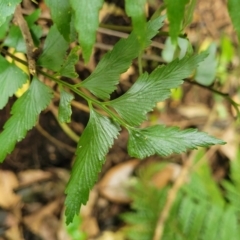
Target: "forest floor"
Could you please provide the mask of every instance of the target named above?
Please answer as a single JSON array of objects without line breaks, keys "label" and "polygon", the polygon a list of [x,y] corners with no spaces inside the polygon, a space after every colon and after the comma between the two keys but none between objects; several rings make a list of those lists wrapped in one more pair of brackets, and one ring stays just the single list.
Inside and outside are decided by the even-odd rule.
[{"label": "forest floor", "polygon": [[[56,95],[55,103],[41,114],[37,127],[28,132],[27,137],[18,144],[15,149],[0,166],[0,240],[16,240],[20,239],[33,240],[68,240],[72,239],[67,233],[64,223],[64,190],[70,175],[71,167],[74,160],[74,149],[76,145],[76,141],[63,131],[56,118],[56,108],[58,100]],[[172,98],[163,103],[159,103],[154,111],[148,115],[148,121],[143,125],[163,124],[169,126],[177,126],[183,129],[190,127],[197,128],[226,141],[226,145],[213,147],[207,150],[214,177],[217,181],[228,176],[229,162],[235,158],[238,150],[239,138],[237,134],[240,130],[235,120],[236,113],[227,100],[207,89],[185,82],[180,91],[180,97],[175,93]],[[91,193],[89,203],[81,209],[82,222],[81,229],[88,234],[88,239],[123,239],[113,233],[125,224],[120,220],[119,214],[130,210],[129,199],[124,189],[117,193],[113,190],[105,191],[106,186],[110,186],[114,176],[122,175],[128,178],[142,165],[146,166],[155,161],[162,161],[166,159],[155,156],[141,162],[131,158],[127,153],[127,132],[123,130],[120,136],[109,153],[102,171],[99,176],[99,182]],[[188,38],[197,50],[205,40],[217,43],[218,49],[223,35],[227,35],[235,47],[237,42],[226,8],[226,1],[218,0],[200,0],[197,6],[192,23],[187,30]],[[115,31],[108,29],[107,33],[100,27],[97,36],[97,42],[93,56],[86,67],[81,61],[75,66],[81,80],[86,78],[95,67],[105,52],[113,46],[119,38],[114,35]],[[101,13],[102,23],[126,26],[130,25],[129,19],[123,14],[123,1],[116,1],[106,4]],[[237,93],[239,87],[236,67],[240,59],[236,58],[230,64],[223,84],[212,86],[223,92],[228,92],[236,101],[240,102]],[[79,136],[87,123],[89,115],[85,102],[79,98],[74,99],[79,102],[79,106],[73,106],[72,123],[68,125]],[[151,72],[154,66],[163,63],[161,53],[166,37],[158,37],[153,40],[158,42],[158,49],[151,49],[146,53],[146,57],[143,61],[144,70]],[[120,96],[127,90],[138,77],[137,62],[134,62],[132,67],[127,72],[121,76],[120,86],[112,97]],[[0,127],[7,120],[10,114],[10,108],[17,97],[13,97],[5,109],[0,111]],[[160,180],[166,184],[172,177],[174,169],[163,174]],[[42,13],[41,17],[45,19],[50,17],[49,11],[44,4],[40,2]],[[177,164],[181,169],[182,156],[172,155],[170,162]],[[49,24],[39,19],[39,24],[43,25],[44,31],[48,30]],[[27,14],[35,9],[33,5],[26,5],[25,10]],[[152,61],[152,55],[158,56]],[[117,32],[120,37],[125,35]],[[150,13],[154,10],[150,8]]]}]

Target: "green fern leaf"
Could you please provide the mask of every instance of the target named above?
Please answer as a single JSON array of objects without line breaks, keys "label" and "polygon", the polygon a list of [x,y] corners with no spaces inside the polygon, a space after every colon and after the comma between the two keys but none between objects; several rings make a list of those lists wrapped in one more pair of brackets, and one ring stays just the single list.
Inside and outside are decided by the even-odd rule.
[{"label": "green fern leaf", "polygon": [[109,118],[101,115],[93,110],[91,110],[90,115],[90,119],[87,126],[84,131],[81,137],[77,147],[75,164],[74,164],[70,179],[66,189],[66,193],[67,195],[65,203],[66,205],[66,211],[67,223],[70,223],[73,219],[75,214],[79,214],[81,204],[86,204],[90,191],[97,179],[99,171],[100,171],[105,159],[105,155],[106,155],[110,146],[112,146],[114,140],[117,136],[120,130],[119,126],[115,123],[111,122]]},{"label": "green fern leaf", "polygon": [[66,41],[69,41],[70,30],[71,16],[71,8],[68,0],[60,0],[62,1],[56,0],[45,0],[46,3],[50,9],[52,18],[57,27],[58,31],[62,34]]},{"label": "green fern leaf", "polygon": [[238,0],[228,0],[227,5],[228,3],[228,11],[232,21],[234,27],[237,33],[239,41],[240,41],[240,20],[239,13],[240,5],[240,1]]},{"label": "green fern leaf", "polygon": [[133,31],[136,35],[139,41],[142,48],[144,49],[145,45],[145,41],[146,39],[145,37],[147,33],[146,32],[146,26],[145,5],[147,1],[145,0],[140,0],[136,1],[130,0],[125,0],[125,6],[127,15],[132,18]]},{"label": "green fern leaf", "polygon": [[6,155],[10,153],[14,148],[16,143],[24,138],[28,130],[30,130],[36,123],[38,116],[42,110],[44,110],[50,102],[52,96],[52,90],[44,84],[35,77],[34,78],[27,92],[24,93],[14,104],[11,111],[12,116],[9,119],[5,124],[4,129],[0,135],[0,144],[1,148],[0,155],[0,163],[5,159]]},{"label": "green fern leaf", "polygon": [[7,104],[8,98],[12,96],[27,80],[28,78],[27,74],[25,73],[15,65],[8,62],[4,57],[0,56],[0,86],[1,84],[0,93],[0,109],[1,109]]},{"label": "green fern leaf", "polygon": [[205,147],[216,144],[225,144],[222,140],[217,139],[203,132],[199,132],[195,129],[189,129],[181,131],[178,127],[166,127],[162,125],[158,125],[142,129],[128,129],[129,133],[128,151],[131,156],[136,157],[142,159],[149,156],[156,154],[163,156],[169,155],[173,153],[179,153],[184,152],[188,149],[194,149],[198,147]]},{"label": "green fern leaf", "polygon": [[10,23],[11,19],[10,15],[9,17],[7,17],[5,21],[0,27],[0,39],[4,39],[6,35],[6,34],[9,30]]},{"label": "green fern leaf", "polygon": [[75,28],[77,30],[78,34],[79,41],[82,48],[83,56],[85,62],[88,62],[91,55],[93,46],[94,46],[96,35],[96,31],[98,27],[99,23],[98,17],[99,13],[104,1],[102,0],[70,0],[70,3],[73,10],[74,10]]},{"label": "green fern leaf", "polygon": [[12,25],[9,30],[9,32],[5,40],[4,41],[4,46],[12,47],[18,52],[26,53],[26,45],[23,38],[20,28],[18,26]]},{"label": "green fern leaf", "polygon": [[176,88],[181,84],[183,79],[189,76],[201,61],[205,58],[206,54],[201,54],[197,56],[185,57],[180,60],[177,59],[169,64],[156,69],[149,75],[146,73],[142,75],[130,89],[130,90],[120,97],[108,103],[111,106],[117,111],[119,115],[131,125],[138,125],[142,123],[146,118],[146,114],[153,109],[156,103],[164,100],[170,96],[170,89]]},{"label": "green fern leaf", "polygon": [[[14,25],[11,25],[9,32],[7,36],[4,41],[4,46],[13,47],[16,51],[17,52],[21,52],[26,53],[26,44],[24,40],[23,36],[19,27]],[[35,24],[36,21],[39,17],[41,13],[40,9],[38,9],[31,14],[25,17],[25,19],[27,23],[34,41],[35,45],[38,46],[40,42],[39,38],[42,36],[42,30],[40,26]]]},{"label": "green fern leaf", "polygon": [[169,19],[170,25],[170,35],[173,42],[176,42],[178,36],[181,30],[182,21],[184,17],[184,12],[186,4],[190,1],[188,0],[183,0],[179,1],[171,0],[164,0],[165,4],[166,2],[168,21]]},{"label": "green fern leaf", "polygon": [[56,25],[53,25],[50,30],[45,41],[43,52],[39,58],[38,61],[38,65],[45,67],[54,71],[59,71],[64,61],[64,58],[66,54],[66,50],[68,49],[68,44],[67,42],[59,32],[57,29]]},{"label": "green fern leaf", "polygon": [[72,111],[71,108],[71,102],[74,98],[74,97],[71,93],[67,92],[63,89],[62,89],[60,93],[60,102],[59,107],[58,118],[61,123],[66,122],[70,122],[71,118]]},{"label": "green fern leaf", "polygon": [[228,206],[225,210],[223,215],[222,216],[219,220],[218,236],[216,239],[223,240],[227,239],[238,240],[240,235],[238,219],[237,218],[236,212],[235,212],[233,207],[232,206]]},{"label": "green fern leaf", "polygon": [[13,14],[17,5],[22,1],[20,0],[7,0],[9,1],[4,0],[0,0],[0,25],[1,27],[4,23],[7,17]]},{"label": "green fern leaf", "polygon": [[[113,49],[104,56],[96,68],[90,76],[78,86],[86,88],[95,95],[100,98],[103,99],[109,98],[111,93],[116,89],[116,85],[119,81],[120,74],[124,72],[128,69],[131,64],[132,60],[138,56],[141,47],[137,38],[135,34],[131,33],[127,39],[122,39],[115,45]],[[151,21],[147,25],[146,45],[145,48],[151,43],[150,39],[155,36],[158,30],[163,24],[163,16]]]}]

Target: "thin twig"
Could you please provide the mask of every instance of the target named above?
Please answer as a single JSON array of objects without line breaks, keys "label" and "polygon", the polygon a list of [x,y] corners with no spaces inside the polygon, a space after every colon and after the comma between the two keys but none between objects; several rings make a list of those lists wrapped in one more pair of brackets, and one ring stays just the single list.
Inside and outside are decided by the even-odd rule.
[{"label": "thin twig", "polygon": [[56,107],[51,103],[48,108],[49,108],[49,109],[52,113],[57,121],[62,130],[66,133],[68,137],[72,139],[73,141],[78,142],[79,140],[79,136],[65,123],[61,123],[58,119],[58,113]]},{"label": "thin twig", "polygon": [[225,98],[234,108],[236,110],[238,118],[240,116],[240,112],[239,108],[240,104],[236,102],[232,99],[228,93],[226,93],[219,91],[215,89],[210,86],[206,86],[199,83],[198,82],[187,79],[184,79],[184,81],[190,83],[190,84],[198,86],[212,92]]},{"label": "thin twig", "polygon": [[[193,85],[196,85],[200,87],[215,93],[221,96],[227,100],[235,109],[239,115],[240,116],[239,108],[240,104],[236,102],[230,97],[228,93],[225,93],[217,90],[211,87],[202,85],[194,81],[188,79],[184,79],[184,81],[189,83]],[[15,60],[25,65],[28,65],[27,62],[21,59],[10,53],[6,50],[4,48],[0,48],[0,52],[5,54],[9,56]],[[38,73],[42,74],[44,73],[40,68],[36,70],[38,71]],[[158,61],[157,58],[156,61]]]},{"label": "thin twig", "polygon": [[[117,37],[122,38],[126,38],[130,35],[127,33],[125,33],[109,29],[99,27],[97,31],[100,33],[108,35]],[[160,43],[156,41],[152,41],[151,44],[152,47],[156,47],[157,48],[162,49],[164,48],[164,44]]]},{"label": "thin twig", "polygon": [[189,157],[185,162],[179,175],[174,183],[173,187],[169,190],[165,206],[164,206],[163,210],[160,215],[158,220],[157,223],[154,235],[153,240],[160,240],[163,234],[164,228],[165,223],[170,213],[171,208],[176,198],[178,192],[182,185],[184,184],[189,172],[190,167],[191,169],[193,158],[191,157]]},{"label": "thin twig", "polygon": [[37,49],[34,45],[34,43],[29,29],[27,23],[23,17],[22,12],[21,6],[19,4],[16,8],[15,12],[14,17],[21,31],[26,44],[27,55],[29,72],[30,72],[31,75],[35,75],[36,73],[36,63],[35,59],[36,57]]},{"label": "thin twig", "polygon": [[58,140],[49,134],[47,131],[43,129],[41,125],[38,123],[36,126],[37,130],[46,138],[50,141],[57,146],[61,148],[64,148],[70,152],[75,152],[76,148],[70,146]]},{"label": "thin twig", "polygon": [[184,81],[190,83],[190,84],[198,86],[205,89],[210,90],[210,91],[215,93],[223,97],[229,97],[229,94],[228,93],[224,93],[213,88],[212,87],[203,85],[195,81],[190,80],[188,79],[184,79]]},{"label": "thin twig", "polygon": [[[163,58],[159,57],[158,55],[150,54],[143,54],[141,55],[142,59],[154,61],[162,63],[164,63],[164,62]],[[109,51],[113,49],[113,45],[103,44],[105,43],[96,42],[95,45],[95,47],[103,50]]]},{"label": "thin twig", "polygon": [[[133,30],[132,26],[123,26],[108,24],[100,23],[100,27],[107,29],[109,29],[117,31],[126,32],[128,33],[132,31]],[[169,32],[167,32],[159,30],[158,34],[156,35],[161,36],[169,37],[167,36],[169,36]],[[178,37],[185,38],[188,36],[185,34],[179,34]]]},{"label": "thin twig", "polygon": [[[170,212],[171,209],[177,196],[177,194],[183,184],[184,184],[189,173],[192,169],[193,163],[197,152],[196,151],[192,151],[190,155],[188,157],[184,162],[183,166],[179,175],[175,181],[172,188],[169,190],[165,205],[163,208],[163,210],[160,214],[157,223],[154,235],[153,240],[161,240],[163,234],[166,221],[168,219]],[[203,129],[203,131],[207,131],[207,130],[211,125],[211,124],[214,120],[214,110],[213,109],[209,115],[205,125]]]}]

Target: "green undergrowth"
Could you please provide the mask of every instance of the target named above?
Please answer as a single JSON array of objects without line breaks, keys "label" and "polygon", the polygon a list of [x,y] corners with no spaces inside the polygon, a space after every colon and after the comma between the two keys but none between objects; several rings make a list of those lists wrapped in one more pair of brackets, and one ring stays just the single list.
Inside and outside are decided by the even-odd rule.
[{"label": "green undergrowth", "polygon": [[[164,225],[164,231],[161,239],[168,240],[178,240],[217,239],[221,240],[230,239],[239,239],[240,233],[239,225],[240,223],[240,179],[239,175],[240,163],[239,152],[234,160],[231,161],[230,171],[228,180],[223,180],[217,184],[212,175],[208,160],[204,157],[205,151],[200,149],[195,158],[195,163],[189,176],[185,183],[178,192],[168,216],[167,220]],[[127,224],[125,231],[127,239],[134,240],[147,240],[153,239],[157,221],[166,203],[167,195],[172,186],[169,184],[162,189],[158,189],[152,185],[149,180],[161,165],[164,170],[166,163],[160,164],[152,165],[146,170],[142,170],[139,174],[138,181],[131,191],[130,195],[133,200],[131,206],[133,211],[123,214],[122,218]]]},{"label": "green undergrowth", "polygon": [[[4,108],[10,99],[24,83],[30,82],[29,87],[26,92],[18,96],[11,109],[9,118],[4,125],[0,134],[0,163],[13,151],[18,142],[25,138],[27,132],[35,126],[42,111],[46,109],[53,100],[55,93],[60,94],[58,120],[62,123],[71,122],[71,102],[79,96],[86,101],[90,113],[89,120],[76,146],[75,159],[70,178],[65,190],[66,220],[67,224],[73,221],[74,217],[79,214],[81,205],[87,203],[90,191],[98,179],[98,175],[105,161],[106,155],[123,128],[127,130],[129,134],[127,148],[129,156],[141,159],[153,155],[166,156],[173,153],[179,153],[200,147],[207,147],[217,144],[225,144],[224,141],[194,129],[186,129],[182,130],[177,127],[167,127],[162,124],[144,128],[140,127],[158,102],[164,101],[170,97],[172,89],[178,88],[185,79],[193,75],[197,68],[207,57],[207,53],[194,54],[191,45],[182,57],[177,57],[168,63],[159,65],[151,72],[143,72],[141,60],[145,49],[149,48],[154,37],[168,34],[173,44],[177,42],[178,36],[186,37],[183,29],[191,22],[195,1],[183,1],[176,5],[176,1],[166,0],[155,12],[151,17],[147,18],[145,10],[146,0],[142,0],[135,4],[131,1],[125,0],[125,11],[131,22],[131,32],[126,39],[120,39],[100,60],[93,72],[85,79],[79,79],[79,75],[74,66],[83,59],[84,63],[88,63],[92,55],[94,45],[96,41],[96,32],[99,26],[99,11],[104,4],[104,0],[53,0],[44,2],[49,8],[51,16],[49,30],[45,37],[38,21],[41,16],[40,7],[34,2],[35,11],[26,16],[22,16],[20,0],[0,0],[0,103],[0,109]],[[117,88],[121,74],[127,71],[135,59],[138,59],[139,75],[136,81],[127,92],[115,99],[110,99],[111,95]],[[232,0],[228,4],[235,28],[238,32],[236,13],[232,7],[236,3]],[[168,33],[160,31],[167,16],[170,23],[170,28]],[[29,67],[27,72],[16,63],[20,63]],[[167,15],[161,12],[166,9]],[[16,54],[21,53],[21,58]]]}]

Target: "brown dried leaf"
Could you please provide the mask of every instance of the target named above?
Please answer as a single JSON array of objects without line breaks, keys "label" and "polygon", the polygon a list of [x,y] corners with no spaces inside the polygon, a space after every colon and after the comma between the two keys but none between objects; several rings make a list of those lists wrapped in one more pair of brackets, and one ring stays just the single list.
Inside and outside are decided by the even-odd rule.
[{"label": "brown dried leaf", "polygon": [[13,172],[0,170],[0,191],[1,195],[0,200],[0,205],[2,208],[9,209],[16,206],[16,204],[20,201],[20,197],[16,194],[14,193],[14,189],[18,187],[19,184],[16,176]]},{"label": "brown dried leaf", "polygon": [[171,163],[172,164],[168,164],[165,168],[160,170],[160,171],[155,174],[154,175],[151,180],[154,185],[158,188],[160,189],[164,187],[178,176],[181,170],[181,169],[180,165]]},{"label": "brown dried leaf", "polygon": [[119,203],[129,203],[131,199],[129,197],[127,193],[127,188],[129,179],[136,166],[139,164],[139,160],[135,159],[118,165],[110,169],[105,175],[100,182],[99,181],[98,187],[100,194],[107,198],[108,200]]},{"label": "brown dried leaf", "polygon": [[34,182],[38,182],[46,180],[52,177],[52,174],[50,172],[39,170],[27,170],[19,173],[18,176],[20,181],[20,185],[30,185],[34,183]]},{"label": "brown dried leaf", "polygon": [[[55,213],[58,209],[59,211],[59,205],[61,205],[62,200],[60,199],[58,199],[48,204],[42,208],[38,211],[33,213],[32,214],[25,217],[24,217],[23,221],[29,229],[38,235],[44,237],[43,234],[47,231],[42,232],[42,229],[46,228],[45,223],[49,218],[55,218]],[[55,228],[55,231],[57,231],[57,228]]]}]

